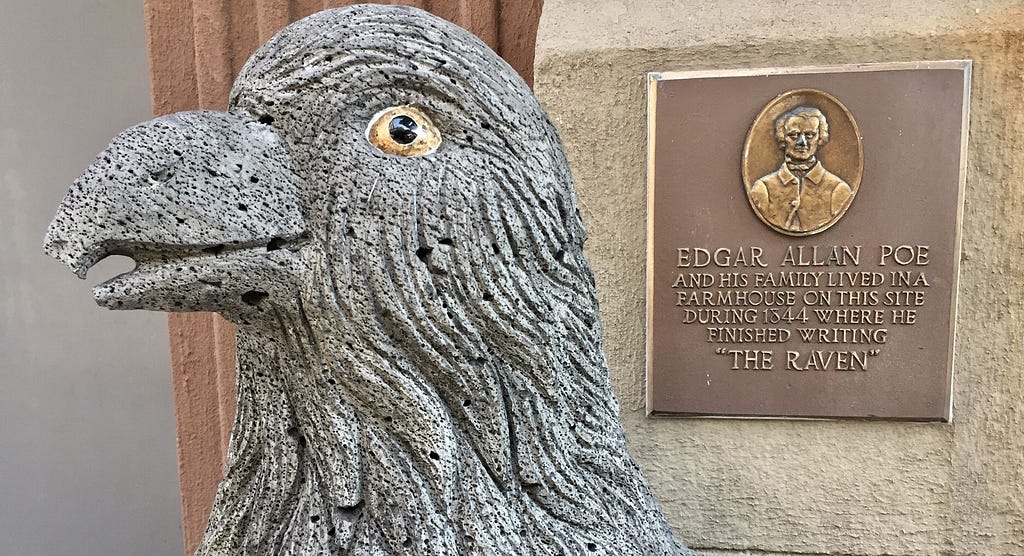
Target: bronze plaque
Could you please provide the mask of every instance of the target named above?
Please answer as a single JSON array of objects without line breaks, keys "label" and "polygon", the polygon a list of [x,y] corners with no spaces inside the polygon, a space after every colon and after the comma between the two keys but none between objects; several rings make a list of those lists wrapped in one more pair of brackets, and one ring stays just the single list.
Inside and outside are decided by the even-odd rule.
[{"label": "bronze plaque", "polygon": [[647,319],[647,405],[649,415],[893,419],[948,422],[951,417],[951,380],[971,67],[969,60],[828,67],[649,74],[649,119]]}]

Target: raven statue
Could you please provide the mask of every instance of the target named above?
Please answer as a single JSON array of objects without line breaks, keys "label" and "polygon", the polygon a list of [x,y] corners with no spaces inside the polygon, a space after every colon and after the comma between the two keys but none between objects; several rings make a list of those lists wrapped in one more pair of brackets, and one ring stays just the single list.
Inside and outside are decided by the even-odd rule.
[{"label": "raven statue", "polygon": [[94,298],[105,308],[216,312],[238,325],[238,408],[223,478],[198,555],[694,555],[674,538],[626,444],[604,357],[594,280],[583,252],[584,232],[564,152],[554,128],[523,80],[471,33],[415,8],[362,5],[321,12],[286,27],[254,53],[234,83],[228,112],[192,111],[156,118],[121,133],[71,187],[48,230],[44,248],[81,277],[108,254],[133,257],[136,268],[95,287]]}]

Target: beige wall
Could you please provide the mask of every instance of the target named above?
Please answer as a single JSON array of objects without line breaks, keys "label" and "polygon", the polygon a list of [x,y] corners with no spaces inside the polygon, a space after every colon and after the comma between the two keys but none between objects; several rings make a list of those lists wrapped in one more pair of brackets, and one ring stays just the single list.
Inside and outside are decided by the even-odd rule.
[{"label": "beige wall", "polygon": [[[889,2],[754,1],[650,2],[548,0],[540,23],[535,87],[566,142],[590,239],[587,249],[599,286],[607,352],[631,444],[675,528],[688,542],[713,554],[842,554],[847,555],[1024,554],[1024,350],[1021,346],[1024,255],[1024,98],[1024,13],[1019,2],[994,1]],[[969,150],[954,391],[954,421],[951,425],[877,422],[812,422],[756,420],[652,420],[644,417],[645,72],[960,58],[974,59]]]},{"label": "beige wall", "polygon": [[42,239],[48,223],[69,185],[118,131],[150,116],[142,3],[107,0],[40,2],[0,0],[0,229],[4,235],[0,244],[0,554],[32,556],[68,555],[117,556],[180,554],[182,549],[172,399],[165,316],[155,313],[106,311],[94,305],[90,286],[129,268],[127,260],[106,261],[91,271],[87,281],[79,281],[62,265],[42,253]]}]

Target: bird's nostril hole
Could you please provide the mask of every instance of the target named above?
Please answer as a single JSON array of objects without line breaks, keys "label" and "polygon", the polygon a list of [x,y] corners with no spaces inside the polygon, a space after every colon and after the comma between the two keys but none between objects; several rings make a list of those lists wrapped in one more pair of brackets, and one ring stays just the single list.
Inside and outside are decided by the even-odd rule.
[{"label": "bird's nostril hole", "polygon": [[256,306],[269,297],[269,294],[265,292],[253,290],[251,290],[241,295],[242,301],[247,304],[252,306]]},{"label": "bird's nostril hole", "polygon": [[416,250],[416,256],[422,261],[426,262],[428,257],[433,250],[432,248],[428,247],[421,247]]},{"label": "bird's nostril hole", "polygon": [[151,176],[152,180],[159,182],[165,182],[175,175],[172,168],[168,167],[157,171],[152,173]]},{"label": "bird's nostril hole", "polygon": [[266,247],[267,252],[277,250],[285,246],[287,242],[281,238],[275,237],[270,240]]}]

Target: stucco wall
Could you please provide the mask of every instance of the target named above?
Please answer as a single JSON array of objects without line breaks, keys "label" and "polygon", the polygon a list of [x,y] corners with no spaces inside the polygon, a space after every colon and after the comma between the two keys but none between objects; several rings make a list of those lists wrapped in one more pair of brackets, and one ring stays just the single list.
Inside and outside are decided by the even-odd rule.
[{"label": "stucco wall", "polygon": [[0,0],[0,228],[4,235],[0,245],[0,554],[112,556],[180,554],[182,550],[171,383],[165,316],[157,313],[104,311],[94,304],[90,286],[131,267],[127,259],[104,261],[83,281],[41,252],[46,227],[69,185],[118,131],[150,116],[142,3],[103,0],[40,3]]},{"label": "stucco wall", "polygon": [[[607,353],[631,444],[674,527],[691,544],[713,554],[842,554],[847,555],[1024,554],[1024,351],[1020,342],[1024,235],[1021,184],[1024,177],[1024,30],[1020,2],[990,1],[893,2],[874,0],[855,3],[807,1],[638,2],[547,0],[540,23],[535,87],[566,143],[590,239],[587,248],[599,287]],[[821,422],[754,420],[654,420],[644,417],[644,328],[646,71],[660,71],[948,59],[974,59],[969,151],[954,385],[954,422],[948,425],[881,422]]]}]

